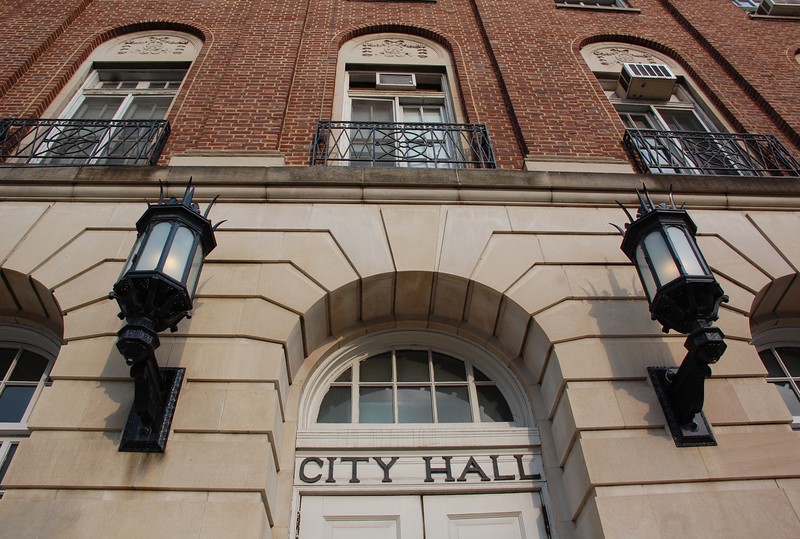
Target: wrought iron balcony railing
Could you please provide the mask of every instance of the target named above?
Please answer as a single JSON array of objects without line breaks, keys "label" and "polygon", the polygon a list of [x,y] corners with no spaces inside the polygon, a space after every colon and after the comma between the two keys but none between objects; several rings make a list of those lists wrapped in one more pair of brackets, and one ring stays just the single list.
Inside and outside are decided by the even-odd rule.
[{"label": "wrought iron balcony railing", "polygon": [[155,165],[171,129],[167,120],[95,120],[6,118],[0,121],[0,159],[3,163],[60,166],[109,165]]},{"label": "wrought iron balcony railing", "polygon": [[624,143],[639,171],[643,173],[666,174],[737,175],[751,176],[800,176],[800,164],[773,135],[673,131],[638,129],[627,129],[624,138]]},{"label": "wrought iron balcony railing", "polygon": [[312,150],[311,165],[339,164],[364,167],[393,167],[398,166],[428,168],[496,168],[496,162],[486,126],[481,124],[403,123],[320,121],[317,127]]}]

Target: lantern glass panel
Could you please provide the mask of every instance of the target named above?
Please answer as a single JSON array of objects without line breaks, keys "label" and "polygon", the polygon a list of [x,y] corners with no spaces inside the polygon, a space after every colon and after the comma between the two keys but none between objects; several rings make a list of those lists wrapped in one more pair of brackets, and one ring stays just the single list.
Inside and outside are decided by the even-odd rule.
[{"label": "lantern glass panel", "polygon": [[182,283],[187,264],[189,264],[195,242],[195,235],[188,227],[179,226],[176,231],[166,259],[164,263],[163,272],[177,281]]},{"label": "lantern glass panel", "polygon": [[643,241],[645,250],[659,286],[663,286],[680,277],[680,273],[660,229],[650,232]]},{"label": "lantern glass panel", "polygon": [[139,234],[131,250],[128,258],[122,270],[120,275],[120,279],[128,272],[132,265],[135,257],[138,253],[144,236],[143,234]]},{"label": "lantern glass panel", "polygon": [[648,264],[647,263],[642,244],[639,244],[636,249],[636,263],[639,275],[645,289],[648,298],[651,302],[658,288],[657,287]]},{"label": "lantern glass panel", "polygon": [[198,245],[195,251],[187,279],[186,284],[187,290],[191,296],[193,296],[204,260],[204,255],[202,246]]},{"label": "lantern glass panel", "polygon": [[133,269],[137,271],[142,271],[155,270],[160,260],[171,229],[171,223],[167,222],[161,222],[152,227],[140,256],[136,262],[136,266]]},{"label": "lantern glass panel", "polygon": [[667,233],[675,251],[676,256],[678,257],[687,275],[706,275],[703,265],[699,259],[696,251],[692,246],[684,228],[675,226],[671,226],[667,228]]}]

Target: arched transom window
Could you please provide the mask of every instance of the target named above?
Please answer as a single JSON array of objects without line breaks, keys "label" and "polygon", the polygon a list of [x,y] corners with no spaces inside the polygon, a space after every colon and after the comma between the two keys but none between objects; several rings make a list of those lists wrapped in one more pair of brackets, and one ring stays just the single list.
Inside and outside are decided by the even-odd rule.
[{"label": "arched transom window", "polygon": [[441,352],[431,347],[398,346],[380,352],[354,358],[342,365],[321,400],[316,418],[317,424],[344,423],[377,424],[508,423],[516,421],[512,410],[503,394],[494,381],[472,361]]}]

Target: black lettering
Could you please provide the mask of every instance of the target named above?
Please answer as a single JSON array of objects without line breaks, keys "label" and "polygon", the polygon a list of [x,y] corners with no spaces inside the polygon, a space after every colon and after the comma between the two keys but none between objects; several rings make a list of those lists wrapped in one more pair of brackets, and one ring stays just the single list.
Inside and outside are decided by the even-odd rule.
[{"label": "black lettering", "polygon": [[513,455],[516,460],[519,473],[519,480],[537,480],[541,479],[541,474],[533,474],[531,475],[525,474],[522,461],[522,455]]},{"label": "black lettering", "polygon": [[357,467],[359,462],[368,462],[370,458],[364,457],[341,457],[339,461],[346,462],[352,462],[352,469],[351,478],[348,483],[361,483],[357,476]]},{"label": "black lettering", "polygon": [[513,475],[501,475],[499,471],[498,459],[498,455],[493,455],[489,457],[492,461],[494,480],[498,481],[509,480],[513,480],[517,478]]},{"label": "black lettering", "polygon": [[328,476],[325,481],[327,483],[335,483],[334,474],[334,463],[336,459],[335,457],[327,457],[328,465]]},{"label": "black lettering", "polygon": [[462,482],[467,480],[466,477],[468,473],[475,473],[479,475],[482,481],[490,481],[490,479],[478,464],[474,457],[470,457],[462,473],[456,481]]},{"label": "black lettering", "polygon": [[435,482],[431,475],[435,473],[446,475],[445,482],[454,482],[455,480],[452,475],[450,462],[453,457],[447,456],[442,458],[445,462],[445,468],[431,468],[431,461],[433,457],[423,457],[426,467],[426,478],[423,482]]},{"label": "black lettering", "polygon": [[384,483],[392,482],[392,481],[389,475],[389,471],[392,466],[398,461],[398,457],[392,457],[389,463],[384,463],[380,457],[372,457],[381,468],[384,474],[382,481]]},{"label": "black lettering", "polygon": [[301,463],[299,467],[299,476],[301,480],[306,483],[316,483],[321,479],[322,475],[321,473],[317,474],[316,476],[310,477],[305,474],[305,468],[308,463],[312,462],[322,468],[324,462],[320,459],[315,457],[309,457],[304,459]]}]

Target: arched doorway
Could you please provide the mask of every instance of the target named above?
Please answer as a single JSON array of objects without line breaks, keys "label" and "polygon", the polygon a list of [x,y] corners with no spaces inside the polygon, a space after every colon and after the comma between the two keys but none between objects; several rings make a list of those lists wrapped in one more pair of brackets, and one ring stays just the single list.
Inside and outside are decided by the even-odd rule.
[{"label": "arched doorway", "polygon": [[550,537],[546,508],[549,503],[541,456],[541,444],[528,399],[511,371],[486,349],[454,334],[426,329],[392,329],[352,339],[322,357],[310,375],[301,398],[294,468],[295,537],[346,537],[352,539],[382,537],[409,539],[448,537],[467,539],[491,536],[517,538]]}]

